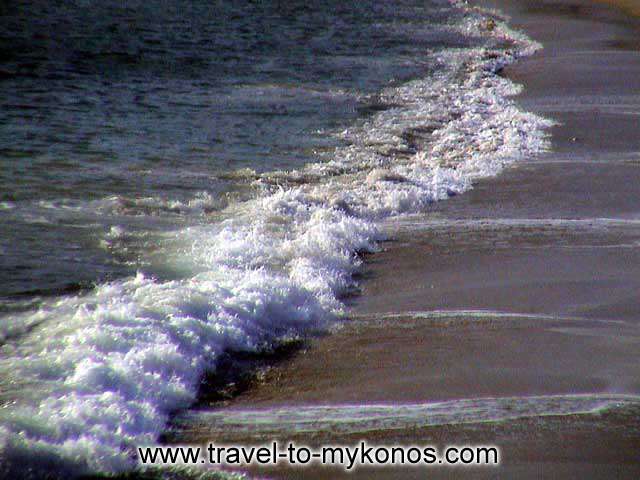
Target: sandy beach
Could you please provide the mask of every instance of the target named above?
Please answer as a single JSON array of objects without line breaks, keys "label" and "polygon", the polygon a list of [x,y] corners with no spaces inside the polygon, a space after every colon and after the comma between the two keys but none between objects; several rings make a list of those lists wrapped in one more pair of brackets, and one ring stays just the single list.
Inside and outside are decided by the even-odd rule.
[{"label": "sandy beach", "polygon": [[[509,25],[542,43],[545,49],[506,68],[502,73],[525,87],[518,100],[522,108],[554,120],[551,151],[513,166],[498,177],[479,182],[471,192],[437,204],[425,215],[388,228],[401,231],[381,251],[366,258],[359,295],[350,300],[350,319],[334,334],[311,341],[291,358],[278,362],[242,393],[222,403],[206,402],[194,412],[201,420],[177,428],[168,438],[175,443],[210,441],[258,442],[277,437],[315,445],[327,441],[349,442],[359,440],[440,445],[490,443],[502,448],[502,466],[475,470],[450,469],[358,470],[348,478],[460,478],[639,478],[640,412],[637,401],[640,390],[640,204],[640,21],[610,3],[502,1],[482,1],[482,6],[499,9],[509,16]],[[344,432],[319,427],[316,431],[253,429],[250,433],[208,421],[207,411],[232,417],[245,409],[260,409],[268,416],[277,410],[324,405],[409,405],[448,401],[463,414],[469,399],[490,399],[485,420],[387,428],[358,427]],[[545,415],[531,409],[511,416],[496,408],[495,399],[508,399],[509,410],[532,396],[559,405]],[[280,478],[339,478],[338,470],[312,468],[258,472]]]}]

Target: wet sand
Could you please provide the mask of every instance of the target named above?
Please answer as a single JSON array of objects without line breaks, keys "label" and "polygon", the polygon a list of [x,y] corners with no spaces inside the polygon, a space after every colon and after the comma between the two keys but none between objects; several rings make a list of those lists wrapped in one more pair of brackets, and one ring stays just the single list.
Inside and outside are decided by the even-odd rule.
[{"label": "wet sand", "polygon": [[[293,358],[269,370],[259,383],[215,410],[231,412],[246,409],[298,408],[302,405],[388,404],[549,395],[572,399],[571,395],[640,395],[640,47],[640,21],[609,6],[588,2],[483,1],[484,6],[499,8],[512,17],[510,25],[546,45],[544,50],[507,68],[503,73],[526,87],[519,100],[524,109],[536,112],[559,122],[552,130],[553,151],[514,166],[498,177],[478,183],[472,192],[435,205],[428,215],[388,227],[406,232],[384,245],[384,251],[366,258],[361,295],[352,301],[350,320],[334,335],[314,340]],[[627,406],[596,413],[539,415],[489,422],[352,432],[291,433],[285,437],[309,443],[366,439],[380,443],[403,442],[446,444],[489,443],[502,447],[502,467],[477,470],[357,470],[353,478],[495,477],[540,478],[638,478],[640,474],[640,408]],[[246,435],[207,427],[206,417],[171,436],[173,442],[271,440],[267,434]],[[267,472],[279,478],[337,478],[341,471],[320,469]]]}]

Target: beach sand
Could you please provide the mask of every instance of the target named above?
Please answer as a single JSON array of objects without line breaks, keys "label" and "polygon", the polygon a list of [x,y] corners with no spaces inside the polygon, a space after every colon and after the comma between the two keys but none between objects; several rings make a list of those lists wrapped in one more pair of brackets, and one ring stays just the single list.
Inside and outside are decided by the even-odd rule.
[{"label": "beach sand", "polygon": [[[587,2],[484,1],[481,5],[498,8],[511,17],[509,24],[544,44],[544,50],[505,69],[504,74],[526,87],[518,99],[523,108],[558,121],[551,131],[553,151],[513,166],[498,177],[479,182],[471,192],[437,204],[425,216],[399,224],[405,231],[366,259],[360,295],[350,301],[351,319],[335,334],[314,340],[290,359],[279,363],[243,393],[222,404],[202,405],[201,410],[229,411],[320,405],[404,404],[472,399],[551,395],[571,400],[573,395],[640,395],[640,119],[640,21],[609,5]],[[326,441],[350,442],[363,439],[379,443],[462,444],[494,444],[501,447],[502,466],[472,470],[455,468],[358,470],[348,478],[410,478],[471,476],[475,478],[640,478],[640,411],[635,406],[592,413],[539,415],[497,421],[349,432],[284,433],[279,436],[313,445]],[[252,434],[214,428],[204,421],[176,431],[168,438],[180,444],[207,441],[249,443],[272,438],[258,429]],[[279,478],[339,478],[341,470],[308,468],[259,472]]]}]

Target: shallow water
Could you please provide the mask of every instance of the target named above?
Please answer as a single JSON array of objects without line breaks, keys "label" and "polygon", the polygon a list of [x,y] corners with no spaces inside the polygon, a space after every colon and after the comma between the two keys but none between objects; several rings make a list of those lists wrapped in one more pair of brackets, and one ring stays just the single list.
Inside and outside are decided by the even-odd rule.
[{"label": "shallow water", "polygon": [[[220,411],[190,412],[178,419],[177,424],[186,425],[187,439],[190,427],[197,435],[204,431],[212,438],[220,438],[238,440],[290,437],[308,433],[331,435],[338,437],[357,433],[394,430],[405,431],[429,426],[477,424],[535,417],[573,415],[602,412],[615,408],[638,408],[638,396],[620,395],[558,395],[553,396],[489,398],[469,399],[419,404],[330,405],[310,406],[298,406],[295,411],[290,408],[225,409]],[[178,435],[184,435],[185,431],[178,431]]]}]

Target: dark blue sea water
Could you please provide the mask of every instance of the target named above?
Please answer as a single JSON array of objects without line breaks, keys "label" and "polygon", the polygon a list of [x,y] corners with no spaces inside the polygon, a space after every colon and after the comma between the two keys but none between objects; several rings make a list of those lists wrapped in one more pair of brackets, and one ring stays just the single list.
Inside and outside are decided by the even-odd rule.
[{"label": "dark blue sea water", "polygon": [[[320,158],[338,144],[328,133],[386,107],[376,96],[384,87],[424,75],[431,68],[428,52],[443,45],[466,46],[471,40],[433,26],[456,21],[456,13],[443,0],[383,2],[305,1],[66,1],[10,0],[0,6],[0,269],[0,309],[34,297],[72,291],[99,281],[116,278],[143,266],[157,239],[153,233],[196,222],[208,221],[207,216],[228,204],[229,192],[245,196],[251,188],[226,175],[244,168],[259,172],[295,168]],[[128,228],[129,241],[106,246],[104,237],[113,226]]]}]

